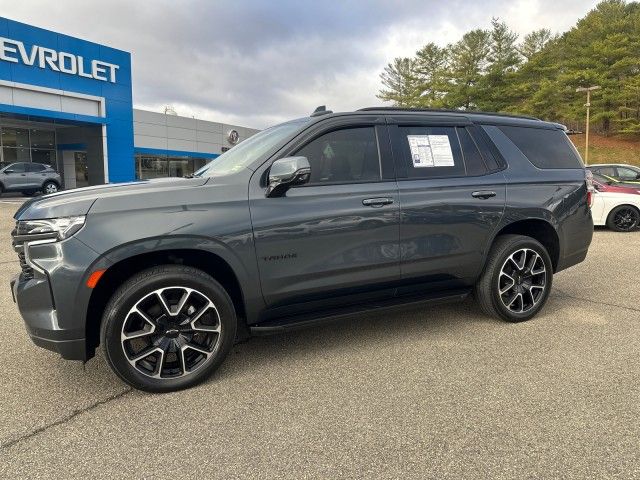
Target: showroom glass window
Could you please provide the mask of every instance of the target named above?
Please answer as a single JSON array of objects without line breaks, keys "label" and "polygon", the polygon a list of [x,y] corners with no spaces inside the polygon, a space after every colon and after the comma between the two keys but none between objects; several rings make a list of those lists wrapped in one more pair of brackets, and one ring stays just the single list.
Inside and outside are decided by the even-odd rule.
[{"label": "showroom glass window", "polygon": [[136,157],[136,178],[141,180],[148,179],[171,177],[183,177],[191,175],[206,164],[209,160],[204,158],[184,157],[179,157],[163,155],[150,155],[138,154]]},{"label": "showroom glass window", "polygon": [[48,165],[57,168],[56,144],[55,130],[39,129],[33,129],[17,127],[3,127],[0,128],[0,143],[2,158],[1,160],[3,165],[16,162],[34,162]]}]

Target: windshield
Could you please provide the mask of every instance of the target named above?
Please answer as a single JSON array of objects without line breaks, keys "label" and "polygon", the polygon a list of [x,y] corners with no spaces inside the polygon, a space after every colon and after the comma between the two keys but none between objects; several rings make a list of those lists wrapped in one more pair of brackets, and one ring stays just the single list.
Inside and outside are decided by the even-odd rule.
[{"label": "windshield", "polygon": [[194,173],[194,177],[202,177],[223,176],[235,173],[245,168],[262,155],[267,152],[310,120],[306,118],[289,122],[271,127],[253,136],[227,151]]}]

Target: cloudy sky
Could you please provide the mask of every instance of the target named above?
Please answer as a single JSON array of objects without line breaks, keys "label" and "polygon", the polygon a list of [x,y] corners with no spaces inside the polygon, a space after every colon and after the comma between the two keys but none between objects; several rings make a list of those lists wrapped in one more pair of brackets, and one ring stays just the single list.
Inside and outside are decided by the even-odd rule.
[{"label": "cloudy sky", "polygon": [[379,73],[394,57],[411,55],[426,42],[432,41],[443,45],[456,40],[468,29],[489,26],[492,16],[503,18],[520,35],[545,26],[558,33],[569,28],[596,4],[596,0],[448,0],[367,1],[225,0],[34,0],[0,0],[0,15],[132,52],[134,92],[134,102],[137,107],[157,111],[170,104],[182,115],[261,128],[289,118],[308,115],[317,105],[324,104],[336,112],[380,104],[375,95],[380,87]]}]

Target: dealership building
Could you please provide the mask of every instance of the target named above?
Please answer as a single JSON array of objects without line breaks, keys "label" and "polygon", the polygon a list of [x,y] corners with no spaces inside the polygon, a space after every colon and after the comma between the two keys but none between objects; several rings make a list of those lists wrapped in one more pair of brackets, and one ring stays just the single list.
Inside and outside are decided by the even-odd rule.
[{"label": "dealership building", "polygon": [[133,108],[132,97],[131,59],[130,53],[0,17],[0,160],[4,165],[15,162],[36,162],[54,166],[61,174],[65,188],[161,177],[188,175],[258,130],[249,128]]}]

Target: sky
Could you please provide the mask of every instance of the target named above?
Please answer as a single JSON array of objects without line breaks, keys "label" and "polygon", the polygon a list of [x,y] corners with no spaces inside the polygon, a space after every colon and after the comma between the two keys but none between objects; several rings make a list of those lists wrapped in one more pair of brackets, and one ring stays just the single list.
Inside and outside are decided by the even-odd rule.
[{"label": "sky", "polygon": [[520,36],[543,27],[559,33],[567,30],[596,5],[597,0],[404,0],[339,1],[273,0],[269,1],[185,0],[0,0],[0,15],[16,20],[128,51],[132,54],[134,107],[161,112],[169,104],[180,115],[259,128],[309,114],[320,104],[336,112],[383,104],[375,96],[380,88],[379,72],[395,57],[412,55],[428,41],[442,45],[459,40],[464,32],[474,28],[488,28],[493,16],[502,19]]}]

